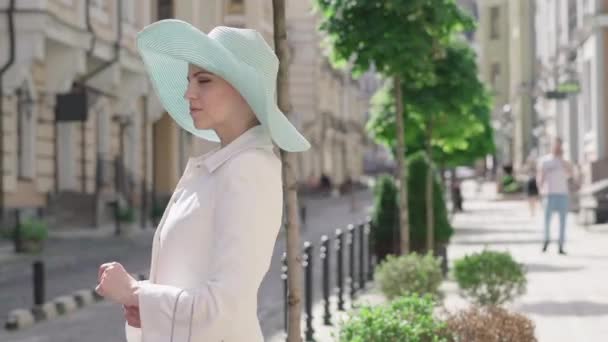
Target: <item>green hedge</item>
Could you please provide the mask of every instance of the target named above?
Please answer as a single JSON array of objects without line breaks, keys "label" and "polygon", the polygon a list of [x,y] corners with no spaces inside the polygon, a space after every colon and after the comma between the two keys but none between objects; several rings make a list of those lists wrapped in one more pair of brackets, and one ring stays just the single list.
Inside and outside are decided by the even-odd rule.
[{"label": "green hedge", "polygon": [[[400,235],[399,228],[398,192],[393,176],[384,175],[378,178],[374,191],[374,207],[372,217],[372,223],[374,228],[372,237],[377,251],[383,245],[391,246],[390,253],[398,253]],[[410,242],[412,251],[425,252],[426,242],[426,202],[425,198],[426,188],[426,176],[429,169],[424,153],[415,154],[408,158],[408,201],[410,225]],[[435,176],[433,187],[434,199],[435,245],[448,243],[453,233],[453,229],[450,225],[442,187]],[[382,259],[384,255],[379,255]]]}]

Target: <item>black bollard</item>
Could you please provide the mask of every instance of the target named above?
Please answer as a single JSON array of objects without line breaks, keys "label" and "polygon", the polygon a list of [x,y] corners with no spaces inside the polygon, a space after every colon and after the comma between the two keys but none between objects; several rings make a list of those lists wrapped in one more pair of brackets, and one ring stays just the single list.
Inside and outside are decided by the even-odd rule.
[{"label": "black bollard", "polygon": [[355,269],[355,244],[354,237],[355,229],[353,225],[349,224],[347,228],[348,232],[348,240],[347,238],[349,249],[349,282],[351,303],[353,302],[356,296],[356,292]]},{"label": "black bollard", "polygon": [[20,210],[16,208],[15,213],[15,229],[13,235],[14,243],[14,247],[15,253],[21,253],[23,250],[23,243],[21,233],[21,219]]},{"label": "black bollard", "polygon": [[284,305],[284,326],[285,334],[288,335],[288,278],[287,273],[288,269],[287,262],[287,254],[283,253],[282,257],[281,278],[283,283]]},{"label": "black bollard", "polygon": [[312,315],[313,297],[313,257],[312,259],[313,248],[309,241],[304,243],[304,252],[303,265],[305,269],[305,302],[306,322],[305,335],[306,341],[314,341],[313,314]]},{"label": "black bollard", "polygon": [[322,261],[323,266],[322,270],[323,296],[324,314],[323,319],[325,325],[331,325],[330,298],[330,289],[329,268],[330,242],[329,238],[324,234],[321,239],[320,257]]},{"label": "black bollard", "polygon": [[300,205],[300,214],[302,225],[306,225],[307,208],[306,205],[302,205],[301,207]]},{"label": "black bollard", "polygon": [[33,285],[34,305],[37,306],[43,305],[45,298],[45,286],[44,263],[41,261],[35,261],[33,264]]},{"label": "black bollard", "polygon": [[364,289],[366,284],[365,279],[365,269],[364,265],[365,255],[365,249],[364,245],[365,235],[365,225],[366,224],[362,223],[358,225],[359,245],[359,289],[362,290]]},{"label": "black bollard", "polygon": [[374,255],[373,242],[372,234],[373,226],[371,219],[368,218],[366,221],[366,230],[368,241],[368,277],[368,281],[372,281],[374,276],[374,272],[373,255]]},{"label": "black bollard", "polygon": [[343,311],[345,310],[344,305],[344,301],[343,294],[344,296],[343,271],[343,234],[341,230],[337,228],[336,233],[336,245],[335,243],[337,258],[336,260],[337,264],[337,276],[338,298],[338,310]]}]

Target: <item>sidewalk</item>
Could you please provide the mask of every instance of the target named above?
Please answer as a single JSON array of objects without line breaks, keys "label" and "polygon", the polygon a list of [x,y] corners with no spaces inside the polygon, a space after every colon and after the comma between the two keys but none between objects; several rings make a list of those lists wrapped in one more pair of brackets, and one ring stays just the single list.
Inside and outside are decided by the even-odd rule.
[{"label": "sidewalk", "polygon": [[[511,309],[527,314],[536,323],[536,333],[540,342],[601,341],[608,341],[608,235],[608,226],[590,226],[588,230],[576,225],[575,217],[571,215],[568,220],[566,251],[569,255],[563,256],[557,254],[557,244],[552,242],[546,254],[541,252],[541,246],[543,239],[542,226],[542,213],[538,209],[535,217],[531,218],[526,201],[504,200],[497,200],[493,184],[485,184],[480,194],[475,192],[473,183],[464,184],[465,199],[464,206],[465,212],[455,215],[453,222],[456,233],[449,247],[449,259],[452,261],[466,254],[485,249],[510,251],[516,260],[526,265],[528,282],[527,294],[511,305]],[[447,297],[447,305],[454,308],[463,305],[463,300],[452,294]],[[552,233],[553,240],[557,239],[557,216],[553,220]]]}]

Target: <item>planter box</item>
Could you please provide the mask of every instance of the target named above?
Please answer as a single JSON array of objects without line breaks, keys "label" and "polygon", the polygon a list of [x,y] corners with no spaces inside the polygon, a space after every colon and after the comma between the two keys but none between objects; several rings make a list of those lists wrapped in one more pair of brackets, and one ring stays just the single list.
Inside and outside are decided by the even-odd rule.
[{"label": "planter box", "polygon": [[44,247],[44,241],[42,240],[23,240],[22,243],[22,252],[27,253],[38,253],[42,251]]}]

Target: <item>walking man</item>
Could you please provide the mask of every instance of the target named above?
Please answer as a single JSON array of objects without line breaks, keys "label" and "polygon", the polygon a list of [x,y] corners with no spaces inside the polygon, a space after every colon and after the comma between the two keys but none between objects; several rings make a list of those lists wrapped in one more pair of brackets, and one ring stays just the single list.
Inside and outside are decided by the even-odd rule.
[{"label": "walking man", "polygon": [[559,216],[559,253],[563,255],[566,254],[564,250],[566,222],[569,205],[569,192],[568,179],[573,176],[572,167],[570,163],[563,159],[562,139],[557,138],[553,141],[552,152],[540,160],[538,171],[538,184],[545,197],[544,238],[544,243],[542,251],[545,252],[550,241],[550,228],[552,213],[557,212]]}]

